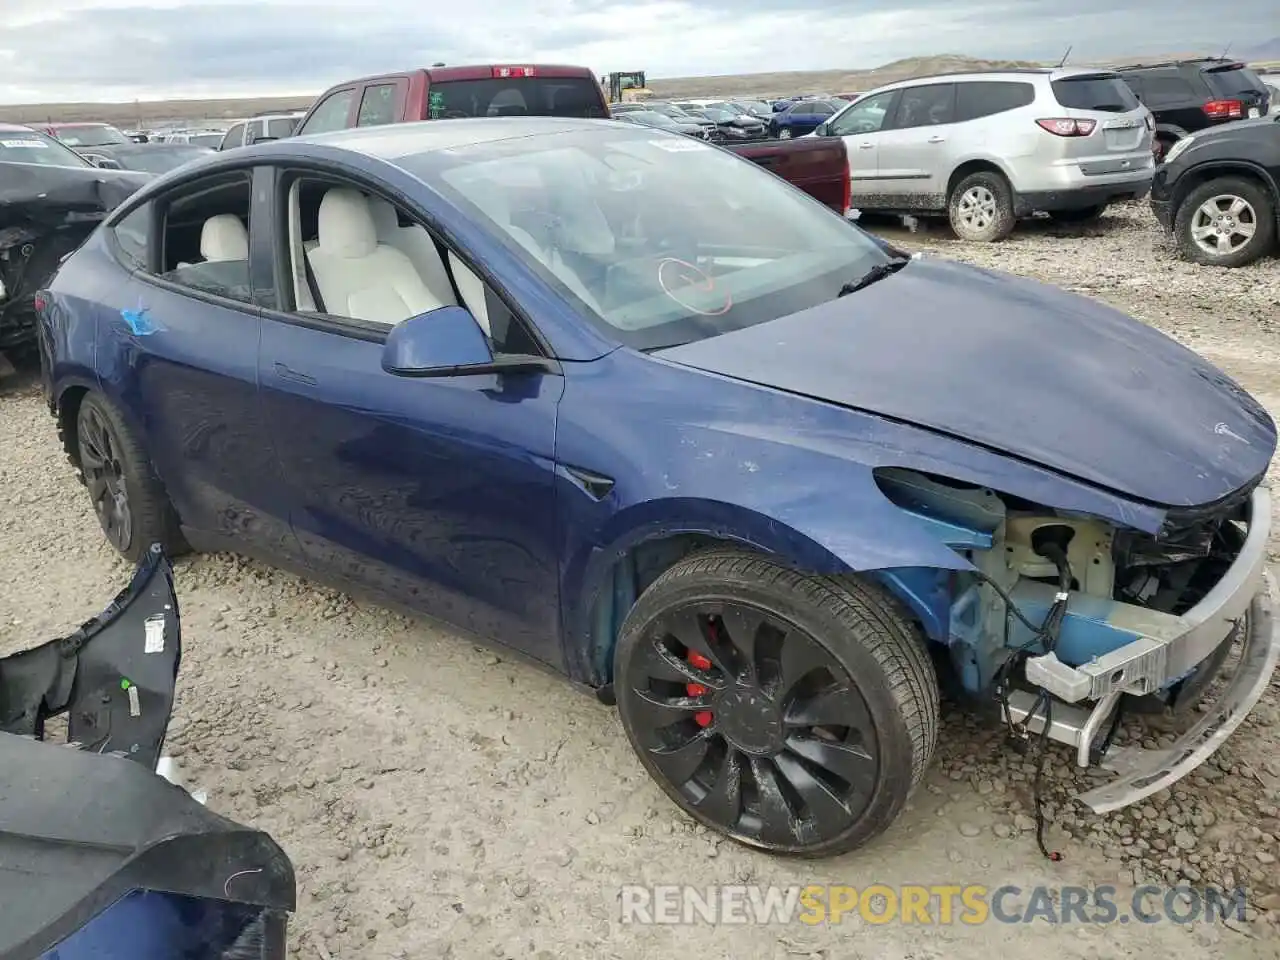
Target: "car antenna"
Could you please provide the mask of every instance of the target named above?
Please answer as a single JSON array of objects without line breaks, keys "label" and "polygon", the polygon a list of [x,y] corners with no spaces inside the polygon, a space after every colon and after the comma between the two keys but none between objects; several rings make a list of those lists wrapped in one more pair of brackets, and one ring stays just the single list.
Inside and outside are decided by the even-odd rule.
[{"label": "car antenna", "polygon": [[1221,60],[1226,58],[1227,54],[1233,45],[1234,41],[1233,40],[1228,42],[1228,43],[1224,49],[1217,59]]},{"label": "car antenna", "polygon": [[1069,45],[1066,51],[1057,66],[1058,70],[1059,69],[1063,68],[1071,52],[1072,52],[1073,46]]}]

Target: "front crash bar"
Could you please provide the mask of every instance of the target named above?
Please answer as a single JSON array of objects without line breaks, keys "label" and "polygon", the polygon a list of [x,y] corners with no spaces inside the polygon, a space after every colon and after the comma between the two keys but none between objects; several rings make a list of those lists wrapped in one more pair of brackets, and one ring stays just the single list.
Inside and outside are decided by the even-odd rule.
[{"label": "front crash bar", "polygon": [[[1252,599],[1246,619],[1242,647],[1235,673],[1219,698],[1192,728],[1166,749],[1130,747],[1103,756],[1102,768],[1118,772],[1118,778],[1079,794],[1077,798],[1097,813],[1106,813],[1128,806],[1173,784],[1205,762],[1239,726],[1265,692],[1280,661],[1280,634],[1274,621],[1275,582],[1270,573],[1263,572],[1263,589]],[[1106,697],[1091,711],[1061,703],[1052,704],[1050,738],[1077,747],[1078,765],[1086,767],[1098,730],[1114,707],[1116,698]],[[1042,710],[1027,722],[1037,696],[1022,690],[1010,693],[1007,719],[1025,724],[1030,732],[1039,734],[1045,725]]]}]

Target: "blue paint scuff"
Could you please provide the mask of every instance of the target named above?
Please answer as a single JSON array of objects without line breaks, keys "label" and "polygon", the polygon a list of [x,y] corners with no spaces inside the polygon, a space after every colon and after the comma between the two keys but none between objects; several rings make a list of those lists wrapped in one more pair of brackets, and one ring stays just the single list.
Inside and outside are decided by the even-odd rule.
[{"label": "blue paint scuff", "polygon": [[152,334],[162,329],[161,325],[151,319],[148,308],[141,306],[136,310],[122,309],[120,313],[122,318],[129,327],[132,333],[139,336]]}]

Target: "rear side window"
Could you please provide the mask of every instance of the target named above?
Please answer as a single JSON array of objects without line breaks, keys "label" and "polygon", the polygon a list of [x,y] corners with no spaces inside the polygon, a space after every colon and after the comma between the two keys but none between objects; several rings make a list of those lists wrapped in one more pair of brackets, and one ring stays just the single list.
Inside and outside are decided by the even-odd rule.
[{"label": "rear side window", "polygon": [[970,81],[956,84],[956,97],[954,113],[955,122],[970,121],[1030,105],[1035,100],[1035,89],[1032,83],[1016,81]]},{"label": "rear side window", "polygon": [[354,89],[344,89],[332,93],[320,103],[298,131],[300,135],[329,132],[345,128],[354,94]]},{"label": "rear side window", "polygon": [[1229,97],[1244,93],[1265,93],[1266,89],[1262,80],[1255,72],[1247,68],[1241,66],[1222,69],[1211,69],[1204,72],[1205,78],[1212,90],[1219,96]]},{"label": "rear side window", "polygon": [[1192,84],[1182,77],[1175,75],[1151,75],[1141,78],[1141,90],[1144,101],[1150,106],[1183,102],[1200,98]]},{"label": "rear side window", "polygon": [[953,123],[955,99],[955,84],[945,83],[903,88],[892,127],[897,130]]},{"label": "rear side window", "polygon": [[276,139],[284,139],[291,136],[296,126],[297,120],[294,118],[278,118],[267,121],[267,136]]},{"label": "rear side window", "polygon": [[1091,111],[1119,113],[1137,109],[1140,103],[1133,91],[1117,74],[1099,74],[1073,77],[1052,81],[1051,85],[1057,102],[1064,107]]},{"label": "rear side window", "polygon": [[359,109],[356,126],[372,126],[389,124],[395,122],[396,83],[372,85],[365,88]]},{"label": "rear side window", "polygon": [[503,116],[556,116],[582,118],[603,118],[606,114],[598,87],[592,79],[524,77],[431,82],[428,96],[428,119],[443,119]]}]

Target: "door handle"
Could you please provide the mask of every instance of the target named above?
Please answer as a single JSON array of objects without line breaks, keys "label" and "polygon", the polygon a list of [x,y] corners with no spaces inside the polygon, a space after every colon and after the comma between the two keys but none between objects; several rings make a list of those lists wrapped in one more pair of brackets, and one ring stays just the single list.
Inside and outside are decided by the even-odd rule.
[{"label": "door handle", "polygon": [[935,136],[928,139],[928,142],[933,144],[945,142],[946,138],[942,136]]},{"label": "door handle", "polygon": [[318,380],[307,374],[294,370],[285,364],[280,362],[275,362],[274,367],[276,374],[283,379],[307,385],[316,385]]},{"label": "door handle", "polygon": [[871,143],[859,143],[859,149],[864,150],[874,149],[875,144]]}]

